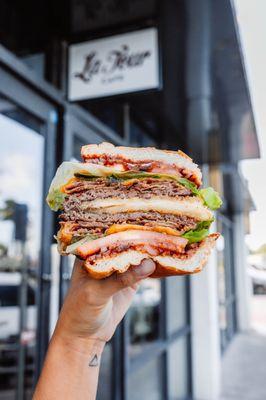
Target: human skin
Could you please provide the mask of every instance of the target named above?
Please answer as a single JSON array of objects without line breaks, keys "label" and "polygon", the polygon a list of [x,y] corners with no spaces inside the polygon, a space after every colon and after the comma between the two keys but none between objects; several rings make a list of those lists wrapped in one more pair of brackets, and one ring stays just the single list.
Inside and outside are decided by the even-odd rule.
[{"label": "human skin", "polygon": [[102,280],[97,280],[90,278],[86,271],[82,270],[82,262],[76,259],[73,270],[70,286],[61,311],[54,333],[50,342],[42,372],[33,397],[34,400],[52,400],[65,399],[94,400],[96,396],[101,355],[105,345],[112,337],[116,328],[128,309],[140,282],[154,272],[156,266],[152,260],[144,260],[139,266],[133,267],[123,274],[114,274],[110,277]]}]

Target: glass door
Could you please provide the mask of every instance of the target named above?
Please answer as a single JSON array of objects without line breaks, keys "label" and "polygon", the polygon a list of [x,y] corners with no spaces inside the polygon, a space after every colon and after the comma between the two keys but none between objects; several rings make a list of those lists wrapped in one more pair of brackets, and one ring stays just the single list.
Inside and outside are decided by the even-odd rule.
[{"label": "glass door", "polygon": [[31,399],[34,386],[48,343],[50,270],[50,248],[52,240],[52,215],[44,204],[44,197],[54,171],[55,153],[54,145],[55,139],[56,115],[52,106],[38,95],[18,78],[0,68],[0,180],[1,184],[0,195],[0,399]]}]

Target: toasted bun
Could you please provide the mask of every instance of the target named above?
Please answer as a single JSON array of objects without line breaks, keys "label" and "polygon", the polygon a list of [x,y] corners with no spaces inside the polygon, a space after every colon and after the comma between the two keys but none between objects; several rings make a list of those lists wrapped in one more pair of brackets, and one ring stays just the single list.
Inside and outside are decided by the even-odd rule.
[{"label": "toasted bun", "polygon": [[182,259],[172,256],[152,256],[144,252],[132,250],[123,251],[117,255],[105,257],[96,261],[95,263],[91,264],[87,261],[84,262],[84,267],[91,276],[96,279],[102,279],[107,277],[116,272],[121,273],[127,271],[129,267],[135,265],[135,266],[140,264],[142,260],[149,258],[153,259],[156,264],[156,271],[150,276],[156,278],[177,275],[185,275],[200,272],[207,261],[210,253],[215,244],[215,242],[219,236],[218,232],[208,236],[201,244],[197,251],[190,257],[186,259]]},{"label": "toasted bun", "polygon": [[181,151],[177,151],[161,150],[151,147],[147,147],[139,148],[129,147],[115,146],[110,143],[104,142],[98,145],[94,144],[86,145],[81,148],[81,155],[84,160],[104,155],[105,154],[112,156],[118,156],[126,160],[139,161],[158,161],[167,164],[173,164],[178,167],[187,169],[193,172],[197,176],[199,181],[201,181],[202,175],[200,170],[197,164],[193,163],[192,159],[185,154]]},{"label": "toasted bun", "polygon": [[93,210],[100,209],[104,212],[113,213],[140,211],[157,211],[161,213],[169,213],[177,215],[185,215],[194,218],[199,221],[211,220],[213,218],[213,214],[211,210],[204,206],[203,201],[198,197],[186,197],[182,198],[181,196],[176,198],[162,198],[155,196],[149,199],[135,198],[128,199],[118,198],[111,198],[88,201],[84,201],[81,206],[83,210]]}]

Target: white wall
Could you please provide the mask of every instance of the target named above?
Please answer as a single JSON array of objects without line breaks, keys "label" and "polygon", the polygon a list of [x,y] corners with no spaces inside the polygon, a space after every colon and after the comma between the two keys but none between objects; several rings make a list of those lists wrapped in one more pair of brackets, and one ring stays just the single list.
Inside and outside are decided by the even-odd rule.
[{"label": "white wall", "polygon": [[236,214],[233,219],[234,227],[234,264],[235,274],[236,296],[236,304],[237,326],[240,331],[247,331],[250,327],[250,302],[252,293],[251,292],[252,288],[250,279],[247,272],[247,248],[245,244],[244,221],[243,214]]}]

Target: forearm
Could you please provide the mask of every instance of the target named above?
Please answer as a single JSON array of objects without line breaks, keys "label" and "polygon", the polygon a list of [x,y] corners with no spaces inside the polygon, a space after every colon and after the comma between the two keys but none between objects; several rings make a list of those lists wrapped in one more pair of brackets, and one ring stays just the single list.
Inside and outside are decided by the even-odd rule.
[{"label": "forearm", "polygon": [[101,356],[104,346],[104,342],[78,338],[74,340],[66,339],[59,334],[55,333],[50,343],[44,366],[33,399],[36,400],[56,400],[60,399],[69,400],[67,399],[94,400],[96,397],[97,387],[100,363]]}]

